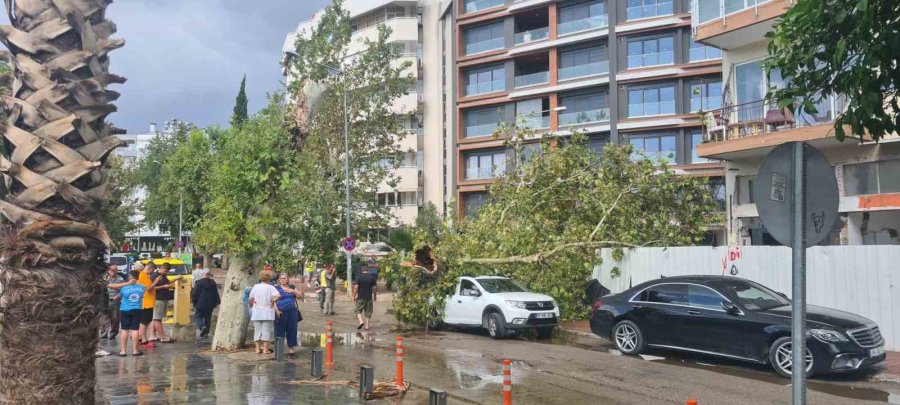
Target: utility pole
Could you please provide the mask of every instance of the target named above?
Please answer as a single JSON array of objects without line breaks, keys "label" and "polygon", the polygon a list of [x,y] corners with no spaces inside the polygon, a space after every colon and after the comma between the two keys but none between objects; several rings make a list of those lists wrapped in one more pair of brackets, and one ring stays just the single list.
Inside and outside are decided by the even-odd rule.
[{"label": "utility pole", "polygon": [[184,247],[184,242],[182,241],[183,233],[183,193],[179,193],[179,233],[178,237],[179,249],[179,253],[183,253]]}]

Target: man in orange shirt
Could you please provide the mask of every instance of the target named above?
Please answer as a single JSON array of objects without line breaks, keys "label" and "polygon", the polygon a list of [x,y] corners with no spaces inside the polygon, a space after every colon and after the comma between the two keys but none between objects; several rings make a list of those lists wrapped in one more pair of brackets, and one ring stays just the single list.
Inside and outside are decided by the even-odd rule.
[{"label": "man in orange shirt", "polygon": [[134,267],[141,270],[137,283],[143,285],[146,289],[145,293],[143,298],[139,331],[139,336],[142,341],[141,345],[154,345],[147,335],[150,328],[148,327],[152,321],[154,308],[156,301],[156,292],[154,287],[159,278],[155,280],[151,280],[151,275],[156,269],[156,265],[151,260],[147,265],[143,266],[139,263]]}]

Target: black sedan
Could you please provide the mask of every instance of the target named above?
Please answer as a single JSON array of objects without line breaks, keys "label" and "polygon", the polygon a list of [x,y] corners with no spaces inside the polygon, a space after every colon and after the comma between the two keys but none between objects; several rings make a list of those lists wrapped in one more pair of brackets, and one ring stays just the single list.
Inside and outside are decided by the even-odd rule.
[{"label": "black sedan", "polygon": [[[682,276],[665,278],[643,283],[624,292],[603,297],[596,301],[590,322],[593,333],[610,340],[625,354],[639,354],[649,347],[687,351],[770,365],[785,378],[791,374],[791,303],[786,297],[752,281],[733,277],[709,276]],[[807,374],[852,371],[885,360],[884,341],[878,327],[872,320],[846,312],[809,305],[807,309]]]}]

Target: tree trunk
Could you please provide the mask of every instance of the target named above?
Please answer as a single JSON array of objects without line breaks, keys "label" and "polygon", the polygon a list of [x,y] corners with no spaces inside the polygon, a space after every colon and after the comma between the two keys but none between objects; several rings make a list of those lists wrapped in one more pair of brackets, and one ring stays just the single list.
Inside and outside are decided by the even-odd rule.
[{"label": "tree trunk", "polygon": [[211,269],[213,268],[211,258],[213,257],[206,251],[205,250],[202,254],[203,263],[203,267],[207,269]]},{"label": "tree trunk", "polygon": [[227,252],[223,252],[222,257],[221,268],[224,269],[228,269],[230,260],[229,261],[230,255],[230,253],[226,251]]},{"label": "tree trunk", "polygon": [[2,151],[0,171],[6,192],[0,201],[0,214],[5,219],[0,242],[0,404],[77,404],[94,403],[98,303],[102,296],[103,254],[112,243],[100,221],[100,207],[109,189],[104,166],[110,152],[123,144],[115,135],[125,132],[103,122],[116,108],[111,104],[120,94],[106,89],[109,84],[124,83],[125,79],[108,73],[110,52],[124,45],[124,40],[109,38],[117,29],[104,15],[110,0],[5,0],[6,11],[12,26],[0,26],[0,41],[9,49],[13,83],[10,94],[0,100],[8,119],[0,124]]},{"label": "tree trunk", "polygon": [[218,315],[218,319],[212,344],[212,349],[228,351],[235,350],[242,348],[246,340],[249,317],[243,303],[243,296],[244,288],[254,285],[258,280],[257,264],[253,258],[236,256],[230,258],[225,282],[223,288],[224,292]]}]

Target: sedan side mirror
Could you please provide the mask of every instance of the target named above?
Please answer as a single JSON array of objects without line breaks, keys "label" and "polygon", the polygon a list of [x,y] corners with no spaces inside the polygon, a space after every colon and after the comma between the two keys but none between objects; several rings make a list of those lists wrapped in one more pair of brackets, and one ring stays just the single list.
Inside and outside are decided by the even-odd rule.
[{"label": "sedan side mirror", "polygon": [[740,314],[741,312],[739,308],[733,303],[724,301],[722,301],[721,304],[722,308],[729,314],[734,315]]},{"label": "sedan side mirror", "polygon": [[480,297],[481,295],[480,291],[479,291],[475,289],[471,289],[473,290],[469,290],[469,296],[476,297]]},{"label": "sedan side mirror", "polygon": [[785,299],[789,299],[787,295],[783,293],[779,292],[777,292],[778,295]]}]

